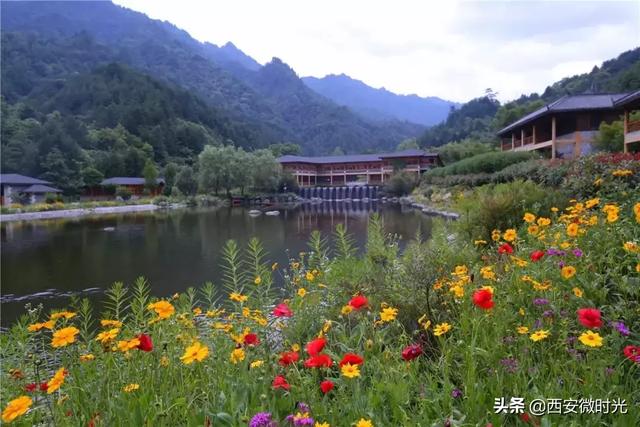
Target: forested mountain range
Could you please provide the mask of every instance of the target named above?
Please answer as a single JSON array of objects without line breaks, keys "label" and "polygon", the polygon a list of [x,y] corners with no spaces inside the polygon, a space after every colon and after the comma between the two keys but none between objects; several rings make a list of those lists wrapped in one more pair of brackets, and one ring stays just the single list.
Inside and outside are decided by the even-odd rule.
[{"label": "forested mountain range", "polygon": [[416,95],[399,95],[382,88],[376,89],[367,85],[361,81],[352,78],[344,74],[338,75],[328,75],[322,78],[310,77],[301,78],[309,87],[340,105],[346,106],[366,117],[376,120],[387,120],[398,119],[429,126],[437,124],[445,120],[451,109],[459,106],[460,104],[434,97],[420,97]]},{"label": "forested mountain range", "polygon": [[640,47],[624,52],[617,57],[603,62],[600,67],[595,66],[591,72],[565,78],[549,86],[540,94],[523,95],[515,100],[501,105],[497,100],[495,94],[490,90],[482,97],[474,99],[449,114],[445,122],[427,129],[418,139],[418,144],[423,147],[438,146],[451,142],[471,139],[488,142],[497,141],[495,133],[510,123],[539,108],[563,96],[590,93],[617,93],[628,92],[640,89]]}]

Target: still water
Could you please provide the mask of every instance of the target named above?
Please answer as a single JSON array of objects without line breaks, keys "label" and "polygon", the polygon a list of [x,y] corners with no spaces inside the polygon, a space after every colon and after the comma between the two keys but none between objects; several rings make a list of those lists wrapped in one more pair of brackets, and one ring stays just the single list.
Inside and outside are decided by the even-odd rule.
[{"label": "still water", "polygon": [[[243,246],[254,236],[261,240],[268,254],[269,262],[287,263],[287,258],[307,249],[307,240],[312,230],[318,230],[329,237],[337,224],[344,223],[360,249],[365,245],[369,217],[374,212],[379,212],[384,221],[386,231],[401,236],[400,244],[412,238],[419,229],[426,238],[431,232],[431,219],[418,211],[376,203],[353,203],[330,202],[317,205],[306,204],[291,210],[281,210],[279,216],[250,216],[244,208],[186,209],[44,221],[3,223],[1,227],[1,318],[3,327],[23,313],[25,302],[42,303],[47,307],[61,307],[68,303],[68,295],[92,288],[104,289],[118,280],[129,284],[141,275],[148,279],[154,295],[165,296],[211,281],[216,284],[221,276],[220,261],[221,251],[226,240],[233,239]],[[42,295],[35,300],[34,294]]]}]

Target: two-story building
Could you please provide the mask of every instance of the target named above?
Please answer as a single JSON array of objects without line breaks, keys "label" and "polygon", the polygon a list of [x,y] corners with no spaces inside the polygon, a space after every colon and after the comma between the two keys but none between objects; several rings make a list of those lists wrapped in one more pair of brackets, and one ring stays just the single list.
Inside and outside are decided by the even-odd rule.
[{"label": "two-story building", "polygon": [[337,185],[341,186],[358,183],[374,185],[384,183],[394,172],[400,170],[419,175],[431,168],[442,164],[438,154],[425,152],[421,150],[414,149],[390,153],[311,157],[287,155],[277,158],[284,170],[296,178],[298,185],[302,187],[320,185],[324,186],[331,185]]},{"label": "two-story building", "polygon": [[640,89],[627,95],[619,99],[615,102],[615,106],[622,109],[623,113],[624,139],[624,152],[637,151],[640,147]]},{"label": "two-story building", "polygon": [[567,95],[523,117],[499,131],[503,151],[530,151],[534,150],[545,152],[550,158],[571,158],[591,153],[594,149],[593,144],[601,122],[610,123],[621,118],[623,111],[623,105],[617,104],[631,94],[586,94],[584,95]]}]

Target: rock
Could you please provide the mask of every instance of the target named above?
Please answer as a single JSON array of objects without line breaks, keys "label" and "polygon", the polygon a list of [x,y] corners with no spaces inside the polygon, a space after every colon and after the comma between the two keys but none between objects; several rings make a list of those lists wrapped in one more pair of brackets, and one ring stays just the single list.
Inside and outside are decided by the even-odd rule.
[{"label": "rock", "polygon": [[251,216],[258,216],[262,214],[263,213],[259,210],[251,209],[253,210],[249,210],[248,213]]},{"label": "rock", "polygon": [[105,227],[101,230],[103,231],[110,232],[115,230],[115,227]]},{"label": "rock", "polygon": [[265,214],[265,215],[270,216],[276,216],[280,214],[280,212],[276,210],[271,210],[273,211],[267,211]]}]

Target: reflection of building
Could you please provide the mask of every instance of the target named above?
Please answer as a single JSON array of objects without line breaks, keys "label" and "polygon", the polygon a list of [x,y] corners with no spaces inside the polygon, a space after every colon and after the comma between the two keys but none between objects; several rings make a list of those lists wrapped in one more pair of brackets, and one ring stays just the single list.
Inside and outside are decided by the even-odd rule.
[{"label": "reflection of building", "polygon": [[[56,188],[49,186],[50,182],[30,177],[17,174],[0,174],[0,183],[1,193],[0,204],[16,202],[20,199],[32,203],[37,203],[44,202],[46,194],[61,193],[62,191]],[[20,197],[21,194],[25,197]]]},{"label": "reflection of building", "polygon": [[637,151],[640,140],[640,89],[627,95],[619,99],[615,102],[615,106],[623,109],[624,131],[624,152],[630,151],[632,147]]},{"label": "reflection of building", "polygon": [[619,119],[622,113],[622,108],[616,103],[629,95],[625,94],[589,94],[585,95],[565,96],[525,116],[499,131],[498,136],[502,139],[502,151],[539,151],[547,153],[551,158],[571,158],[590,153],[593,149],[592,145],[601,123],[610,123]]},{"label": "reflection of building", "polygon": [[284,171],[292,174],[297,180],[299,186],[330,185],[345,185],[358,182],[369,184],[381,184],[392,175],[395,170],[401,170],[419,175],[423,172],[441,163],[438,155],[433,153],[427,153],[421,150],[406,150],[392,153],[333,156],[310,157],[286,155],[278,159],[282,166]]}]

